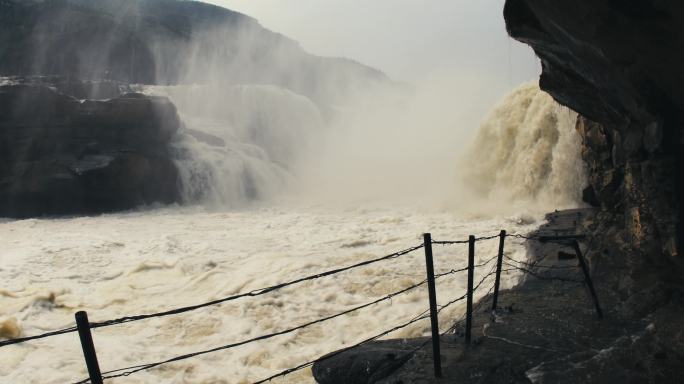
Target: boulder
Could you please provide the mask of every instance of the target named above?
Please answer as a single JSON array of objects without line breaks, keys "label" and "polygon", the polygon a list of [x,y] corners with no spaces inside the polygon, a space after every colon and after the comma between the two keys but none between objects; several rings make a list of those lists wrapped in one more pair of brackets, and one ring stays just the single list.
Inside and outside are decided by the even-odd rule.
[{"label": "boulder", "polygon": [[402,340],[377,341],[351,349],[338,352],[324,356],[313,365],[312,372],[317,383],[324,384],[343,384],[347,383],[366,384],[375,383],[393,373],[411,358],[418,341],[425,341],[421,339],[412,339],[410,343]]},{"label": "boulder", "polygon": [[28,217],[46,215],[90,214],[131,209],[141,205],[179,202],[178,171],[166,147],[181,125],[174,105],[166,98],[146,96],[132,93],[101,101],[89,100],[81,101],[43,85],[32,84],[0,86],[0,217]]}]

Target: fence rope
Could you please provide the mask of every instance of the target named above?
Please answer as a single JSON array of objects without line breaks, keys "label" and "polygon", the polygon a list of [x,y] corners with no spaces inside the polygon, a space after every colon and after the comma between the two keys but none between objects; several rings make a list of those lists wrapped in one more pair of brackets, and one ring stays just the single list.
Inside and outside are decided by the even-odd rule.
[{"label": "fence rope", "polygon": [[[420,350],[432,342],[431,338],[427,338],[427,340],[420,344],[415,348],[403,355],[400,360],[411,358]],[[459,320],[453,323],[448,329],[444,331],[440,334],[440,338],[454,331],[461,325],[466,321],[466,314],[464,313]],[[440,307],[438,314],[444,309],[458,301],[463,300],[466,296],[453,300],[446,304]],[[473,310],[473,314],[481,308],[485,301],[480,300]],[[494,288],[493,284],[485,296],[486,296],[492,292]],[[263,384],[263,380],[262,382],[254,383],[257,384]],[[425,311],[428,312],[429,310]]]},{"label": "fence rope", "polygon": [[[455,331],[458,326],[463,324],[466,320],[467,313],[464,313],[459,320],[454,323],[448,330],[443,333],[443,335],[453,331]],[[477,305],[473,308],[472,312],[473,314],[480,310],[485,303],[485,300],[480,299]],[[484,298],[490,294],[491,294],[494,289],[494,285],[491,285],[488,291],[483,297]],[[492,275],[489,275],[484,278],[491,276]]]},{"label": "fence rope", "polygon": [[[442,245],[447,245],[464,244],[468,244],[469,240],[446,241],[437,241],[433,240],[431,244]],[[498,233],[497,235],[487,236],[475,238],[475,242],[490,240],[493,239],[501,237]]]},{"label": "fence rope", "polygon": [[504,254],[504,258],[511,262],[513,262],[528,268],[534,268],[550,270],[564,270],[575,269],[579,268],[575,265],[573,266],[543,265],[538,265],[547,257],[545,256],[531,263],[515,259],[509,256]]},{"label": "fence rope", "polygon": [[45,333],[33,336],[22,337],[0,341],[0,348],[5,346],[22,343],[30,341],[59,335],[75,332],[77,331],[77,327],[71,327],[63,329],[52,331]]},{"label": "fence rope", "polygon": [[[490,277],[496,273],[495,268],[494,270],[490,270],[490,272],[482,278],[478,284],[473,288],[473,293],[477,291],[484,282],[486,279]],[[440,310],[450,306],[455,303],[464,299],[467,297],[467,291],[465,294],[441,306],[440,305]],[[491,293],[491,288],[490,291]]]},{"label": "fence rope", "polygon": [[[258,289],[195,305],[187,306],[150,314],[133,315],[100,322],[90,322],[90,328],[100,328],[157,317],[162,317],[184,313],[246,297],[256,297],[307,281],[315,280],[357,268],[400,257],[424,247],[425,243],[404,250],[344,267],[334,269],[264,288]],[[422,286],[428,282],[426,278],[420,282],[372,301],[331,315],[280,331],[209,349],[177,356],[166,360],[107,371],[102,374],[102,379],[110,379],[127,376],[163,365],[260,341],[287,334],[352,313],[388,300]],[[260,384],[287,375],[375,340],[422,320],[430,318],[428,309],[407,322],[375,335],[356,344],[280,372],[253,384]],[[542,266],[538,265],[544,258],[532,262],[520,261],[505,255],[504,265],[511,267],[504,271],[518,270],[540,279],[582,283],[581,281],[559,277],[542,276],[531,269],[575,269],[577,266]],[[32,336],[0,341],[1,347],[78,331],[76,326]],[[573,239],[554,239],[547,236],[527,236],[519,234],[507,234],[506,237],[551,243],[566,244]],[[468,297],[467,293],[439,306],[437,313]],[[454,269],[435,275],[435,279],[458,273],[467,271],[468,267]],[[479,290],[483,283],[496,272],[496,265],[479,282],[473,289],[473,293]],[[432,241],[432,244],[444,245],[467,244],[471,240],[461,240],[457,241]],[[403,358],[411,356],[426,346],[431,341],[430,337],[426,342],[422,343],[407,353]],[[439,336],[444,335],[455,330],[465,319],[461,318]],[[473,266],[474,269],[486,266],[498,257],[497,255],[489,259]],[[475,238],[476,242],[500,238],[500,234]],[[478,311],[485,301],[480,300],[473,312]],[[85,384],[90,382],[89,378],[73,384]],[[597,237],[592,237],[589,245],[591,245]],[[491,293],[494,286],[492,285],[486,295]]]},{"label": "fence rope", "polygon": [[506,237],[516,238],[526,240],[533,240],[540,241],[540,237],[538,236],[528,236],[520,234],[507,234]]},{"label": "fence rope", "polygon": [[565,238],[556,238],[552,235],[538,235],[530,236],[519,234],[507,234],[506,237],[516,238],[529,241],[537,241],[543,243],[551,243],[563,245],[567,245],[569,241],[577,240],[581,240],[587,237],[582,234],[573,235],[569,235]]},{"label": "fence rope", "polygon": [[[457,273],[464,272],[468,270],[468,266],[458,269],[452,269],[446,272],[441,273],[435,275],[435,279],[436,279],[449,275]],[[487,265],[497,258],[499,256],[495,256],[479,264],[476,264],[472,267],[476,268],[479,268]]]},{"label": "fence rope", "polygon": [[206,307],[215,305],[245,297],[254,297],[259,296],[310,280],[314,280],[333,275],[357,268],[400,257],[422,248],[425,245],[421,244],[398,252],[381,257],[361,262],[345,267],[339,268],[293,280],[285,283],[281,283],[270,287],[253,290],[252,291],[200,304],[152,314],[144,315],[129,316],[103,322],[91,323],[91,328],[96,328],[109,326],[124,323],[142,320],[154,317],[162,317],[191,311]]},{"label": "fence rope", "polygon": [[584,283],[584,280],[578,280],[566,278],[555,276],[543,276],[529,269],[512,264],[506,261],[502,263],[510,267],[514,270],[518,270],[530,275],[541,280],[551,280],[567,282],[576,283]]},{"label": "fence rope", "polygon": [[[422,281],[373,301],[344,311],[281,331],[226,345],[202,351],[182,355],[162,361],[134,366],[103,372],[102,379],[110,379],[128,376],[138,372],[154,368],[163,365],[203,355],[237,347],[254,342],[268,339],[286,334],[351,313],[388,300],[426,284],[427,280]],[[417,317],[397,328],[391,329],[353,346],[337,351],[340,353],[383,336],[414,323],[415,322],[429,317],[425,311]],[[271,377],[254,384],[257,384],[277,378],[305,368],[313,364],[316,360],[301,365],[281,372]],[[466,298],[468,294],[465,294],[439,307],[438,313],[457,302]],[[436,275],[436,279],[457,273],[466,271],[468,267],[460,269],[452,270]],[[483,278],[473,290],[476,291],[486,279],[496,273],[492,270]],[[487,265],[497,258],[495,256],[477,265],[473,266],[477,268]],[[90,382],[90,379],[85,379],[74,384],[85,384]],[[415,247],[410,252],[415,251],[423,246]],[[416,351],[425,346],[422,344]]]},{"label": "fence rope", "polygon": [[[360,267],[365,266],[392,259],[408,254],[422,248],[425,245],[421,244],[392,254],[361,262],[345,267],[335,269],[268,287],[253,290],[249,292],[239,294],[195,305],[183,307],[161,312],[151,314],[127,316],[116,319],[90,323],[90,328],[98,328],[105,327],[157,317],[161,317],[179,314],[196,310],[206,307],[217,305],[225,302],[232,301],[245,297],[256,297],[297,284],[307,281],[318,279],[343,272]],[[76,332],[76,326],[49,332],[37,335],[0,341],[0,348],[5,346],[17,344],[52,336]]]},{"label": "fence rope", "polygon": [[[277,378],[285,376],[292,373],[314,365],[315,363],[323,361],[360,346],[367,343],[378,339],[395,331],[406,327],[418,321],[429,318],[428,309],[412,319],[408,322],[381,333],[356,344],[318,358],[307,362],[295,367],[280,372],[269,377],[253,383],[254,384],[263,384]],[[413,355],[430,343],[432,338],[427,338],[427,340],[402,356],[401,360]],[[448,302],[440,307],[437,312],[438,314],[450,306],[466,298],[466,294]],[[439,335],[443,336],[457,328],[458,324],[465,321],[465,314],[460,320]],[[486,279],[496,272],[491,270],[479,283],[473,290],[475,292]],[[478,310],[482,305],[482,300],[476,307],[474,311]],[[449,274],[455,272],[459,272],[451,270]],[[491,293],[493,285],[488,292]]]},{"label": "fence rope", "polygon": [[[266,378],[253,383],[254,384],[263,384],[276,378],[285,376],[289,374],[311,366],[317,362],[323,361],[360,346],[376,340],[391,333],[409,326],[417,322],[425,319],[429,319],[429,315],[424,314],[430,310],[422,312],[424,313],[415,317],[411,320],[407,322],[397,326],[366,339],[356,344],[304,363],[296,367],[285,370]],[[427,343],[421,345],[419,349],[424,347]]]},{"label": "fence rope", "polygon": [[[277,332],[234,343],[229,344],[202,351],[182,355],[169,359],[158,362],[146,364],[109,371],[103,373],[103,379],[109,379],[126,376],[162,365],[191,358],[198,356],[233,348],[254,342],[268,339],[290,333],[316,324],[325,322],[371,306],[385,301],[390,300],[394,297],[410,291],[419,287],[427,283],[427,279],[420,282],[375,300],[332,315],[328,316]],[[74,384],[84,384],[90,382],[89,378]],[[108,375],[122,371],[128,371],[114,375]]]}]

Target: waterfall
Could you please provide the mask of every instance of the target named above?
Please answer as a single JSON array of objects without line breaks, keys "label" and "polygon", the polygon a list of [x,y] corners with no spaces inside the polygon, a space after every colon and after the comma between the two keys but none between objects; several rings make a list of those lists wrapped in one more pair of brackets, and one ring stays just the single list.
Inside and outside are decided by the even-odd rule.
[{"label": "waterfall", "polygon": [[525,84],[513,91],[493,110],[481,125],[473,144],[467,152],[463,181],[471,187],[474,194],[491,202],[508,203],[531,203],[542,209],[550,209],[576,206],[581,203],[582,188],[586,185],[586,167],[580,157],[580,135],[575,131],[576,113],[558,104],[535,84]]},{"label": "waterfall", "polygon": [[[389,165],[379,170],[365,160],[363,146],[355,144],[345,146],[345,124],[334,125],[338,138],[323,150],[316,147],[330,130],[316,104],[309,99],[285,89],[269,85],[236,85],[227,87],[204,85],[183,85],[145,88],[147,93],[168,96],[177,106],[185,127],[172,146],[180,174],[182,195],[187,203],[226,206],[238,206],[253,200],[269,200],[298,182],[302,166],[318,168],[332,177],[316,179],[326,184],[346,175],[337,167],[327,165],[326,161],[342,156],[337,162],[350,165],[357,179],[365,167],[374,175],[383,174],[382,183],[391,183],[392,174],[411,168],[406,166]],[[463,150],[462,160],[452,167],[461,177],[463,187],[455,200],[467,201],[469,206],[491,205],[491,211],[505,210],[505,206],[527,209],[546,210],[576,206],[581,203],[581,193],[585,183],[585,167],[580,157],[580,139],[574,128],[577,114],[561,106],[534,84],[525,84],[515,90],[501,101],[483,121],[470,147]],[[399,128],[406,111],[396,111],[390,114],[393,118],[371,124],[362,124],[365,120],[340,120],[361,126],[359,138],[351,134],[347,139],[361,140],[367,146],[375,131],[390,135],[383,140],[393,144],[388,147],[375,147],[372,152],[375,159],[395,152],[396,143],[413,142],[411,133]],[[357,189],[368,188],[368,183],[345,180]],[[399,151],[402,156],[409,156],[412,163],[422,164],[407,152]],[[428,168],[441,169],[434,158]],[[413,154],[432,159],[431,153]],[[311,153],[318,153],[317,158],[311,159]],[[353,116],[365,114],[354,112]]]},{"label": "waterfall", "polygon": [[293,181],[300,154],[306,152],[316,134],[324,125],[318,107],[307,98],[276,86],[264,85],[239,85],[224,87],[204,85],[181,85],[164,87],[147,87],[144,92],[169,97],[177,106],[185,128],[177,138],[172,147],[180,175],[181,189],[184,202],[226,206],[237,206],[252,200],[262,200],[270,198],[288,187]]}]

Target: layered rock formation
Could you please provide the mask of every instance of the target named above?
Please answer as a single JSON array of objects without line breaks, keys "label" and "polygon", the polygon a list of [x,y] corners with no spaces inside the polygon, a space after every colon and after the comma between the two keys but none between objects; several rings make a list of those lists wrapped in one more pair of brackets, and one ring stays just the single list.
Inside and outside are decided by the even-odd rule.
[{"label": "layered rock formation", "polygon": [[181,125],[175,108],[168,99],[129,94],[103,101],[88,100],[81,101],[43,85],[8,85],[0,87],[0,216],[19,217],[66,214],[85,214],[130,209],[145,204],[178,202],[177,170],[167,149],[167,145]]},{"label": "layered rock formation", "polygon": [[636,252],[641,252],[657,264],[679,263],[683,237],[681,197],[684,193],[684,130],[682,124],[684,105],[684,74],[681,70],[684,53],[680,48],[684,45],[684,2],[647,0],[634,2],[610,1],[507,0],[504,12],[509,34],[532,47],[541,60],[543,72],[540,78],[540,86],[558,101],[583,115],[578,120],[577,128],[583,138],[583,156],[589,167],[591,189],[584,194],[588,201],[601,207],[613,217],[621,239]]},{"label": "layered rock formation", "polygon": [[532,47],[541,60],[543,72],[540,78],[540,86],[558,101],[580,113],[576,126],[583,140],[582,156],[589,169],[589,188],[585,193],[585,200],[601,208],[592,227],[593,235],[588,247],[593,276],[608,307],[609,322],[622,321],[647,327],[633,334],[629,331],[598,356],[572,357],[546,363],[533,373],[535,382],[601,382],[620,373],[643,382],[675,382],[680,373],[670,373],[659,379],[655,362],[675,362],[679,368],[684,357],[684,342],[679,328],[670,326],[682,320],[682,250],[684,246],[684,125],[684,74],[681,70],[684,53],[680,48],[684,45],[684,2],[664,0],[619,1],[607,0],[507,0],[504,13],[510,35]]}]

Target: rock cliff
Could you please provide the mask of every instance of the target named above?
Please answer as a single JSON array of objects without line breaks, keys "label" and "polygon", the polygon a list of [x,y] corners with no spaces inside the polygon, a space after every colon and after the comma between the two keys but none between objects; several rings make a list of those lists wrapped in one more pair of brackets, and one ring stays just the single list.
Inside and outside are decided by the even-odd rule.
[{"label": "rock cliff", "polygon": [[[620,264],[631,271],[627,274],[637,279],[654,270],[670,277],[673,268],[681,265],[680,254],[684,237],[682,201],[684,194],[684,132],[682,121],[684,106],[684,74],[681,70],[684,54],[680,48],[684,45],[684,3],[676,1],[643,0],[631,1],[594,0],[590,1],[526,0],[507,0],[504,11],[509,35],[532,47],[543,64],[539,85],[559,102],[579,112],[577,128],[583,139],[583,157],[589,167],[589,188],[584,195],[588,202],[602,207],[604,221],[609,221],[606,237],[613,237],[612,245],[623,248],[630,262]],[[615,261],[606,255],[611,247],[606,244],[604,253],[594,256],[594,262],[602,259]]]},{"label": "rock cliff", "polygon": [[0,216],[25,217],[45,215],[84,214],[130,209],[145,204],[178,202],[177,170],[168,152],[167,145],[181,125],[174,107],[167,98],[157,98],[134,94],[126,94],[109,100],[99,101],[92,100],[80,101],[45,85],[0,85]]}]

